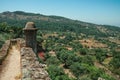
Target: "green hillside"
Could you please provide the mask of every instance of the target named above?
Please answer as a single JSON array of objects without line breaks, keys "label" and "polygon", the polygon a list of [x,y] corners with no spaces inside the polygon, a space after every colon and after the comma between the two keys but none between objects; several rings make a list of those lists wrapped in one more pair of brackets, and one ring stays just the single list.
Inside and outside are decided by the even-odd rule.
[{"label": "green hillside", "polygon": [[0,48],[4,42],[8,39],[18,38],[22,38],[24,37],[22,29],[23,29],[26,23],[26,22],[31,21],[35,22],[36,26],[39,30],[37,33],[38,49],[38,53],[42,52],[45,53],[45,58],[46,59],[42,60],[38,58],[40,62],[47,64],[47,68],[46,69],[48,72],[52,80],[98,80],[98,78],[101,78],[107,80],[119,80],[120,78],[120,31],[120,27],[107,25],[99,25],[91,23],[84,22],[76,20],[69,19],[64,17],[56,16],[48,16],[40,14],[30,13],[20,11],[10,12],[6,12],[0,13]]}]

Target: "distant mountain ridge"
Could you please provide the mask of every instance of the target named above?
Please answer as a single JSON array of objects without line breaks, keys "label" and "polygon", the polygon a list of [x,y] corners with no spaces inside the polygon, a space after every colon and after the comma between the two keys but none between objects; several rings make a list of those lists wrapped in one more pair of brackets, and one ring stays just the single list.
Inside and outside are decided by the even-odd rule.
[{"label": "distant mountain ridge", "polygon": [[[91,23],[84,22],[76,20],[69,19],[64,17],[58,16],[48,16],[40,14],[31,13],[27,13],[22,11],[13,11],[15,12],[5,11],[7,12],[0,13],[0,18],[2,19],[6,19],[4,18],[9,19],[11,19],[16,20],[14,19],[19,20],[29,20],[27,19],[32,20],[41,20],[45,21],[58,22],[71,22],[80,24],[86,26],[84,25],[91,24]],[[0,19],[0,21],[1,21],[1,20]]]},{"label": "distant mountain ridge", "polygon": [[[91,25],[98,25],[96,24],[90,23],[77,20],[74,20],[59,16],[48,16],[40,14],[34,13],[29,13],[21,11],[15,11],[13,12],[8,11],[0,13],[0,16],[1,20],[0,20],[1,22],[3,18],[5,21],[5,17],[7,19],[11,19],[16,20],[14,19],[19,20],[29,20],[27,19],[31,20],[29,19],[34,20],[41,20],[46,21],[57,22],[61,22],[59,21],[64,22],[71,22],[80,24],[84,26]],[[105,25],[101,25],[99,26],[103,26]]]},{"label": "distant mountain ridge", "polygon": [[13,12],[5,11],[7,12],[0,13],[0,23],[4,23],[3,22],[8,24],[10,26],[19,26],[24,27],[26,23],[26,22],[31,21],[35,22],[36,26],[40,28],[42,30],[58,31],[63,31],[61,32],[69,31],[73,32],[82,33],[89,35],[96,35],[96,34],[100,36],[104,34],[104,36],[108,35],[110,36],[114,36],[114,34],[120,34],[119,31],[120,33],[120,27],[113,26],[107,25],[99,25],[91,23],[84,22],[76,20],[69,19],[64,17],[56,16],[48,16],[40,14],[30,13],[25,12],[21,11],[17,11]]}]

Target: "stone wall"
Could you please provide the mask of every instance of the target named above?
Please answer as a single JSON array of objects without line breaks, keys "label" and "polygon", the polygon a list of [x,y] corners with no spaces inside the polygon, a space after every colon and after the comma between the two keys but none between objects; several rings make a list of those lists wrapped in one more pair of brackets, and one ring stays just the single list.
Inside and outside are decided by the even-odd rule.
[{"label": "stone wall", "polygon": [[45,69],[45,65],[40,63],[39,62],[33,50],[31,50],[33,49],[29,47],[25,47],[25,41],[22,39],[18,39],[17,41],[17,45],[20,50],[21,58],[21,67],[22,71],[21,69],[22,76],[22,80],[50,80],[49,76],[46,70]]},{"label": "stone wall", "polygon": [[38,61],[36,56],[32,49],[33,48],[25,47],[25,42],[24,40],[19,38],[20,39],[14,39],[6,41],[6,42],[2,47],[0,50],[0,64],[2,64],[2,62],[8,54],[8,52],[10,48],[10,46],[14,45],[17,46],[17,47],[20,51],[21,57],[21,64],[20,62],[21,66],[21,75],[22,73],[21,79],[24,80],[50,80],[49,76],[46,70],[45,69],[45,64],[38,63],[40,62]]},{"label": "stone wall", "polygon": [[21,60],[22,66],[21,64],[22,68],[22,80],[50,80],[48,73],[45,71],[44,66],[45,68],[44,64],[40,64],[37,59],[35,54],[32,49],[33,48],[23,47],[21,49]]},{"label": "stone wall", "polygon": [[6,57],[8,54],[9,49],[10,45],[10,40],[8,40],[4,43],[6,44],[3,44],[2,48],[0,50],[0,65],[1,65],[3,61]]}]

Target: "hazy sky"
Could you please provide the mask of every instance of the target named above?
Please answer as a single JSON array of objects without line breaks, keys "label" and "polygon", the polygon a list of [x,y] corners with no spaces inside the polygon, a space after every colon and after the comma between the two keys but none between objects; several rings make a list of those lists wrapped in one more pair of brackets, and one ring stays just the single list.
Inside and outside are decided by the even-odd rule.
[{"label": "hazy sky", "polygon": [[100,24],[104,24],[115,25],[120,26],[120,0],[0,0],[0,12],[9,11],[21,11],[37,13],[48,15],[54,15],[61,16],[69,18],[76,20],[80,20],[82,21],[95,23]]}]

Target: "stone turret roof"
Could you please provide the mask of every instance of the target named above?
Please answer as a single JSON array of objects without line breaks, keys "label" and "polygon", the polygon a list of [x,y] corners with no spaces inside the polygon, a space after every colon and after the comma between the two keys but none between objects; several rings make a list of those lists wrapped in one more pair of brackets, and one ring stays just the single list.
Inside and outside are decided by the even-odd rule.
[{"label": "stone turret roof", "polygon": [[22,30],[37,30],[37,29],[34,22],[27,22],[24,29]]},{"label": "stone turret roof", "polygon": [[25,28],[27,29],[32,28],[36,28],[34,22],[27,22]]}]

